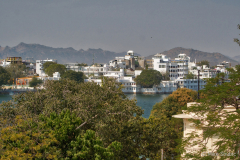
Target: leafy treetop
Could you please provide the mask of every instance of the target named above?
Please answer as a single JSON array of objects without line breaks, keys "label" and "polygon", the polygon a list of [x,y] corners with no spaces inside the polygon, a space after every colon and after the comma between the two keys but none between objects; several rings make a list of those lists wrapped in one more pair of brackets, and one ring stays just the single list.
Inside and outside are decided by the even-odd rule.
[{"label": "leafy treetop", "polygon": [[143,70],[140,75],[135,78],[134,81],[138,84],[136,85],[140,85],[144,87],[145,88],[152,88],[154,84],[155,85],[159,85],[162,79],[162,76],[160,72],[155,70]]}]

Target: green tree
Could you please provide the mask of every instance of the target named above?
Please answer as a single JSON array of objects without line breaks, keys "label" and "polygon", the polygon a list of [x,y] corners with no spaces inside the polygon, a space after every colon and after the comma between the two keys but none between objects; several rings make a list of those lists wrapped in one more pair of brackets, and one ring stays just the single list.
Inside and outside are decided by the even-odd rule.
[{"label": "green tree", "polygon": [[156,119],[154,122],[155,125],[162,126],[160,127],[158,132],[162,134],[163,134],[164,139],[162,141],[163,146],[162,144],[161,146],[164,151],[164,156],[168,159],[179,156],[180,153],[177,151],[177,147],[180,143],[182,137],[183,123],[182,119],[178,119],[172,118],[172,115],[182,113],[182,109],[187,107],[185,107],[188,102],[192,102],[196,100],[197,98],[197,92],[186,88],[181,88],[177,90],[176,90],[161,102],[154,105],[150,116],[151,118]]},{"label": "green tree", "polygon": [[[203,159],[239,159],[240,154],[237,154],[239,150],[240,142],[240,131],[239,133],[240,125],[240,113],[239,108],[240,104],[239,100],[240,86],[240,65],[236,65],[235,69],[231,68],[227,70],[230,72],[229,77],[230,82],[226,83],[218,83],[220,82],[224,82],[223,79],[224,75],[219,74],[216,78],[207,79],[207,83],[202,91],[203,97],[199,100],[199,104],[191,107],[187,107],[187,113],[192,113],[202,118],[200,119],[192,119],[192,121],[198,129],[199,128],[204,129],[204,132],[200,135],[198,135],[193,132],[189,137],[185,139],[180,147],[184,153],[184,148],[188,147],[192,147],[199,143],[197,152],[192,152],[185,155],[184,158]],[[201,153],[206,151],[206,142],[213,137],[218,137],[212,145],[216,147],[210,152],[221,153],[236,153],[235,156],[227,155],[218,157],[201,156]],[[226,106],[232,106],[236,110],[226,111],[225,109]]]},{"label": "green tree", "polygon": [[16,119],[17,126],[13,126],[4,128],[1,132],[1,137],[0,144],[2,152],[0,157],[4,159],[20,159],[18,158],[27,159],[62,159],[60,158],[69,159],[78,159],[82,160],[91,159],[110,159],[114,158],[114,152],[121,150],[121,144],[115,141],[106,148],[104,147],[102,142],[99,138],[95,136],[95,132],[91,130],[83,131],[76,130],[76,127],[81,124],[81,119],[74,114],[68,110],[64,110],[59,114],[54,113],[56,112],[51,113],[49,117],[48,116],[40,115],[38,121],[33,121],[32,119],[24,120],[18,116]]},{"label": "green tree", "polygon": [[35,78],[37,77],[33,77],[31,81],[29,83],[30,88],[31,87],[35,87],[39,84],[43,83],[44,82],[40,79]]},{"label": "green tree", "polygon": [[18,78],[25,77],[27,72],[26,71],[27,69],[25,65],[21,64],[12,64],[8,66],[7,65],[6,69],[11,76],[11,80],[10,82],[11,84],[15,83],[16,78]]},{"label": "green tree", "polygon": [[[69,109],[71,113],[75,113],[77,117],[80,117],[82,121],[81,125],[77,126],[76,129],[82,131],[86,131],[89,129],[95,131],[97,136],[102,140],[105,148],[115,141],[120,142],[122,146],[120,153],[116,153],[116,156],[120,159],[129,159],[129,157],[137,158],[141,155],[146,154],[143,152],[138,152],[143,150],[140,144],[134,141],[135,137],[139,137],[138,128],[132,128],[132,132],[125,134],[124,129],[128,125],[137,123],[143,112],[141,108],[137,106],[135,100],[130,100],[125,96],[119,83],[116,83],[114,79],[110,79],[104,78],[101,86],[94,83],[78,83],[75,81],[68,80],[56,81],[48,81],[44,86],[45,89],[34,92],[29,92],[15,96],[14,101],[5,102],[0,105],[0,123],[1,127],[7,127],[7,125],[13,124],[13,119],[18,115],[25,117],[31,118],[35,121],[37,121],[40,114],[49,117],[50,113],[54,112],[59,115],[63,109]],[[7,124],[2,123],[7,121]]]},{"label": "green tree", "polygon": [[71,70],[66,71],[62,76],[61,74],[61,78],[68,78],[68,79],[76,81],[80,83],[80,82],[84,82],[84,80],[86,77],[83,72],[78,72]]},{"label": "green tree", "polygon": [[209,61],[205,60],[203,60],[197,63],[199,66],[207,65],[207,67],[211,66],[209,65]]},{"label": "green tree", "polygon": [[[238,45],[239,44],[240,47],[240,42],[238,38],[234,38],[234,43],[235,41]],[[240,24],[238,24],[238,29],[240,29]]]},{"label": "green tree", "polygon": [[77,66],[89,66],[85,63],[78,63]]},{"label": "green tree", "polygon": [[1,66],[0,67],[0,89],[2,85],[7,84],[9,83],[10,79],[11,78],[10,73],[6,72],[8,71],[6,70]]},{"label": "green tree", "polygon": [[45,73],[46,70],[50,65],[57,64],[56,62],[52,62],[51,61],[43,63],[43,70]]},{"label": "green tree", "polygon": [[195,79],[195,75],[190,72],[183,78],[186,79]]},{"label": "green tree", "polygon": [[169,73],[170,72],[167,72],[163,74],[162,75],[163,78],[162,79],[166,81],[169,80],[170,80]]},{"label": "green tree", "polygon": [[53,73],[58,72],[61,74],[59,75],[63,75],[65,73],[66,69],[66,67],[64,65],[60,64],[54,64],[50,65],[50,66],[46,68],[45,72],[48,76],[52,77],[53,75]]},{"label": "green tree", "polygon": [[154,84],[155,85],[159,85],[162,79],[162,76],[160,72],[155,70],[143,70],[140,75],[135,78],[134,81],[138,84],[136,85],[140,85],[145,88],[152,88]]}]

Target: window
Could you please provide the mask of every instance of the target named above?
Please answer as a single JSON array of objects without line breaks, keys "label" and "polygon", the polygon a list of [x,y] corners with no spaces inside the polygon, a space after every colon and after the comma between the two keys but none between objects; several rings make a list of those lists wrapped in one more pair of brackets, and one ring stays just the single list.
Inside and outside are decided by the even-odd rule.
[{"label": "window", "polygon": [[164,65],[159,65],[159,68],[166,68],[166,66]]}]

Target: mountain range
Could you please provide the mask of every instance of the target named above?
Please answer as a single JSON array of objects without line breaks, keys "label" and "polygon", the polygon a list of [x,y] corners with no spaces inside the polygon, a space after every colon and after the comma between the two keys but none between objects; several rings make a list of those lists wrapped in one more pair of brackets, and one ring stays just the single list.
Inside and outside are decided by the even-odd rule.
[{"label": "mountain range", "polygon": [[[70,47],[68,48],[55,48],[42,45],[38,44],[28,44],[21,42],[21,43],[14,47],[1,47],[0,45],[0,59],[4,59],[11,56],[16,57],[22,57],[22,59],[26,59],[28,57],[33,58],[36,60],[53,59],[57,59],[58,64],[59,63],[83,63],[92,64],[93,60],[93,56],[94,58],[94,63],[108,63],[108,62],[116,57],[124,57],[127,53],[128,52],[123,52],[119,53],[103,50],[99,48],[100,49],[93,49],[83,50],[84,49],[76,50],[75,49]],[[135,53],[135,55],[140,55],[136,53]]]},{"label": "mountain range", "polygon": [[[197,50],[192,49],[188,49],[180,47],[176,47],[176,48],[171,49],[167,51],[161,52],[162,54],[166,55],[172,59],[177,58],[178,54],[183,53],[184,53],[191,58],[191,62],[196,60],[196,62],[199,62],[203,60],[206,60],[210,62],[210,66],[215,66],[220,63],[224,61],[229,62],[230,62],[232,66],[239,64],[239,63],[240,57],[238,57],[239,59],[233,60],[233,58],[231,58],[220,53],[213,53],[205,52]],[[151,58],[155,55],[150,55],[145,58],[147,59],[153,59]]]},{"label": "mountain range", "polygon": [[[16,57],[22,57],[22,59],[26,59],[28,57],[36,59],[34,60],[51,59],[57,59],[58,63],[83,63],[92,64],[94,57],[94,63],[107,63],[116,57],[122,57],[126,55],[126,52],[118,53],[101,49],[94,49],[82,50],[84,49],[76,50],[70,47],[68,48],[55,48],[42,45],[38,44],[27,44],[22,42],[14,47],[0,47],[0,59],[4,59],[11,56]],[[200,51],[192,49],[188,49],[180,47],[177,47],[161,53],[166,55],[172,59],[176,58],[179,53],[184,53],[188,56],[191,57],[191,61],[195,61],[198,62],[203,60],[207,60],[210,62],[210,66],[214,66],[218,64],[223,61],[231,62],[231,65],[234,66],[240,63],[236,60],[240,60],[240,56],[234,58],[234,60],[220,53],[212,53]],[[150,59],[155,55],[151,55],[146,57],[146,59]],[[133,54],[137,56],[142,56],[139,54],[135,53]]]}]

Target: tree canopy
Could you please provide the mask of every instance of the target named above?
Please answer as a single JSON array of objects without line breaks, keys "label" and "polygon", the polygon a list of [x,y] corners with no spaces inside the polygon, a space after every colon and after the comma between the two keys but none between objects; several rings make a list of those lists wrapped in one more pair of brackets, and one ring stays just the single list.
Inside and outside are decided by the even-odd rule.
[{"label": "tree canopy", "polygon": [[143,70],[140,75],[135,78],[134,81],[138,84],[136,85],[140,85],[145,88],[152,88],[154,84],[155,85],[159,85],[162,79],[162,76],[160,72],[155,70]]},{"label": "tree canopy", "polygon": [[155,125],[159,125],[163,127],[162,128],[159,133],[163,134],[165,139],[165,145],[161,146],[163,147],[164,155],[167,159],[171,159],[174,157],[175,160],[179,155],[179,151],[178,153],[177,146],[179,145],[182,138],[183,123],[182,119],[176,119],[172,118],[172,115],[178,114],[182,113],[182,109],[186,106],[187,102],[192,102],[196,100],[197,98],[197,92],[190,89],[184,88],[180,88],[175,91],[167,97],[161,102],[154,105],[150,116],[151,118],[156,119],[155,124]]},{"label": "tree canopy", "polygon": [[31,87],[35,87],[39,84],[43,83],[44,82],[40,79],[35,78],[37,77],[33,77],[31,81],[29,83],[30,88]]},{"label": "tree canopy", "polygon": [[55,62],[48,61],[48,62],[43,63],[43,71],[45,72],[48,67],[53,64],[58,64]]},{"label": "tree canopy", "polygon": [[205,60],[203,60],[197,63],[199,66],[207,65],[207,67],[211,66],[209,65],[209,61]]},{"label": "tree canopy", "polygon": [[48,76],[52,77],[53,75],[53,73],[58,72],[61,74],[59,75],[63,75],[65,73],[66,69],[66,67],[64,65],[60,64],[51,64],[50,66],[46,68],[45,72]]},{"label": "tree canopy", "polygon": [[[185,153],[184,158],[201,159],[228,159],[226,158],[235,159],[239,159],[239,149],[240,143],[239,139],[240,135],[239,128],[240,130],[240,114],[239,110],[240,104],[239,100],[240,86],[240,65],[236,65],[234,69],[229,67],[228,71],[230,72],[229,77],[230,82],[224,83],[224,75],[220,74],[214,78],[207,80],[207,83],[202,91],[202,97],[197,105],[187,108],[187,113],[193,113],[197,116],[202,118],[193,120],[191,120],[197,128],[203,129],[205,131],[200,135],[194,133],[193,131],[188,138],[185,138],[180,148]],[[206,146],[207,142],[213,137],[217,137],[216,141],[212,142],[212,146],[215,146],[211,152],[220,154],[220,157],[207,154],[203,156],[201,153],[206,152],[207,147]],[[198,143],[198,150],[190,153],[186,153],[184,149],[189,147],[191,148],[195,146]],[[228,106],[232,106],[236,110],[226,111],[224,108]],[[221,154],[222,153],[228,153],[226,154]]]},{"label": "tree canopy", "polygon": [[[160,120],[155,119],[145,119],[141,117],[143,110],[137,106],[135,100],[129,100],[122,91],[122,86],[113,79],[108,79],[103,77],[103,83],[101,86],[94,83],[80,83],[66,79],[59,81],[47,81],[43,89],[35,92],[27,92],[23,94],[16,95],[13,101],[3,102],[0,106],[0,128],[4,129],[0,136],[5,136],[0,138],[0,150],[1,154],[9,158],[12,153],[12,148],[17,149],[17,154],[25,156],[28,154],[41,157],[50,155],[49,159],[59,158],[76,157],[80,159],[78,156],[86,156],[82,159],[95,159],[91,155],[99,155],[99,159],[137,159],[141,156],[152,158],[159,157],[161,148],[167,144],[164,137],[168,134],[167,130],[159,134],[163,130],[165,126],[161,125]],[[11,140],[11,144],[4,140]],[[39,143],[32,143],[37,140]]]},{"label": "tree canopy", "polygon": [[0,67],[0,89],[2,85],[7,84],[10,82],[11,74],[10,76],[10,72],[9,74],[6,69],[1,66]]},{"label": "tree canopy", "polygon": [[11,75],[11,79],[10,83],[12,84],[15,83],[16,78],[26,77],[24,76],[28,75],[26,73],[28,72],[26,72],[27,70],[26,65],[20,64],[12,64],[10,65],[5,67],[5,68],[10,75]]},{"label": "tree canopy", "polygon": [[85,76],[83,72],[78,72],[71,70],[66,71],[62,76],[61,74],[61,78],[68,78],[68,79],[76,81],[80,83],[80,82],[84,82],[84,80]]},{"label": "tree canopy", "polygon": [[185,79],[195,79],[195,75],[193,73],[189,72],[184,78]]},{"label": "tree canopy", "polygon": [[[234,43],[235,41],[238,45],[239,44],[240,47],[240,42],[238,38],[234,38]],[[238,24],[238,29],[240,29],[240,24]]]}]

